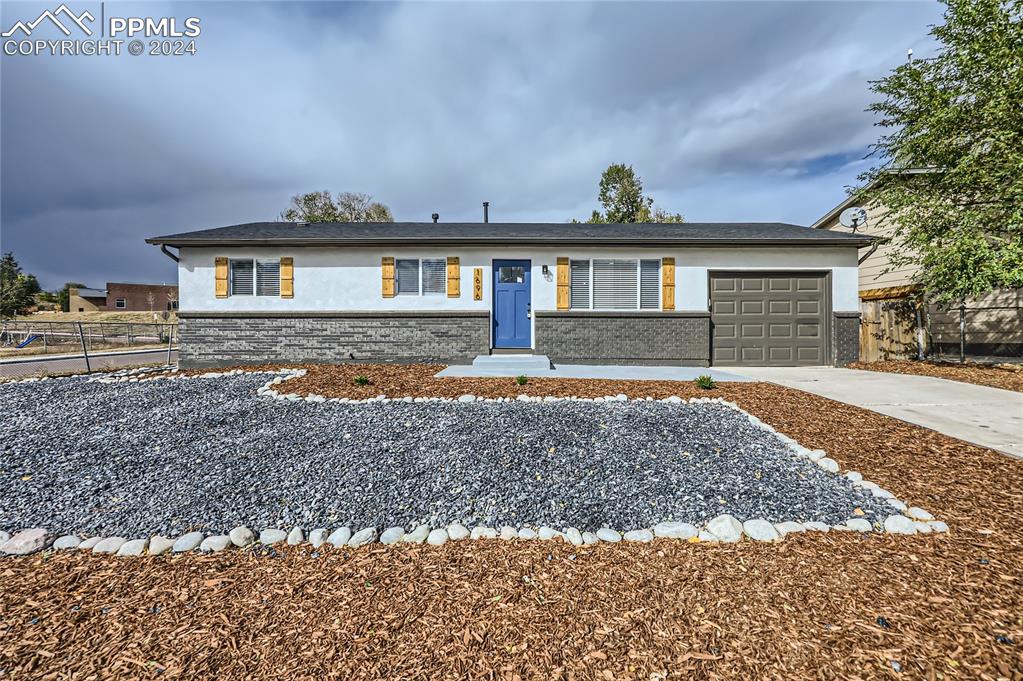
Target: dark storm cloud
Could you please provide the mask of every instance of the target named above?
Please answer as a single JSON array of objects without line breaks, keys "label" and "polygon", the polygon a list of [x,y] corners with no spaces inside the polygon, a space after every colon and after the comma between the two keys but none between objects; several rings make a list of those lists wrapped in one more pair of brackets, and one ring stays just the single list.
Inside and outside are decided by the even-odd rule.
[{"label": "dark storm cloud", "polygon": [[[808,223],[837,201],[863,164],[858,160],[877,135],[864,109],[870,100],[867,83],[903,60],[907,46],[925,54],[927,25],[940,19],[939,5],[926,3],[347,3],[108,4],[107,15],[200,16],[203,28],[196,57],[2,58],[2,244],[51,287],[71,278],[98,285],[116,279],[167,279],[174,276],[169,262],[141,238],[157,233],[275,217],[293,193],[319,188],[369,192],[390,205],[398,219],[425,219],[435,210],[448,219],[477,219],[481,200],[490,199],[496,220],[560,220],[587,215],[595,205],[596,180],[607,163],[633,163],[659,202],[694,219],[781,219]],[[24,14],[29,18],[45,7],[4,4],[3,27]]]},{"label": "dark storm cloud", "polygon": [[73,81],[62,78],[41,59],[5,71],[4,87],[15,93],[48,93],[43,96],[20,96],[4,105],[3,175],[5,198],[5,219],[19,220],[63,210],[83,211],[118,210],[165,201],[185,201],[204,194],[241,191],[263,180],[235,161],[228,139],[218,141],[204,129],[201,116],[186,120],[181,115],[171,118],[151,115],[152,111],[118,87],[97,88],[97,78]]}]

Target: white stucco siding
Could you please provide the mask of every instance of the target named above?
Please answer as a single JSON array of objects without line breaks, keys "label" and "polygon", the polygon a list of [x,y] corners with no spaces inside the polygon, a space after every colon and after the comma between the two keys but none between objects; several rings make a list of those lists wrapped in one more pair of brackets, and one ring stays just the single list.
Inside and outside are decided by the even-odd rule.
[{"label": "white stucco siding", "polygon": [[676,255],[676,309],[688,311],[704,311],[708,309],[709,293],[709,272],[730,270],[739,271],[830,271],[831,277],[832,310],[838,312],[853,312],[859,309],[858,298],[857,249],[846,247],[803,247],[709,248],[696,247],[683,250]]},{"label": "white stucco siding", "polygon": [[[489,311],[491,291],[491,264],[494,259],[531,259],[532,297],[534,309],[553,309],[555,305],[555,282],[556,256],[549,261],[534,250],[509,250],[450,248],[444,249],[416,248],[400,249],[317,247],[288,248],[284,247],[240,248],[182,248],[179,266],[180,308],[185,311],[410,311]],[[274,259],[286,256],[294,257],[294,297],[290,299],[266,296],[233,296],[217,299],[214,294],[214,259],[219,256],[234,259]],[[381,282],[381,258],[387,256],[396,258],[441,259],[458,255],[461,275],[459,298],[450,298],[445,295],[397,295],[391,298],[383,298]],[[483,267],[483,300],[473,301],[473,269]],[[542,270],[544,264],[549,266],[551,282],[544,281]]]},{"label": "white stucco siding", "polygon": [[[426,311],[487,311],[491,310],[492,262],[496,259],[531,260],[532,306],[537,311],[556,310],[556,264],[558,256],[583,259],[607,257],[636,259],[674,257],[676,262],[676,311],[706,311],[708,307],[708,273],[712,270],[801,270],[830,272],[833,311],[857,311],[857,248],[847,247],[799,247],[599,248],[559,247],[510,248],[446,248],[292,247],[185,247],[180,250],[179,275],[180,310],[187,312],[251,312]],[[216,257],[275,259],[285,256],[294,257],[294,297],[248,296],[215,297],[214,262]],[[381,290],[381,257],[406,258],[460,258],[460,296],[430,295],[383,297]],[[483,300],[473,300],[473,269],[483,267]],[[548,275],[542,273],[546,264]]]}]

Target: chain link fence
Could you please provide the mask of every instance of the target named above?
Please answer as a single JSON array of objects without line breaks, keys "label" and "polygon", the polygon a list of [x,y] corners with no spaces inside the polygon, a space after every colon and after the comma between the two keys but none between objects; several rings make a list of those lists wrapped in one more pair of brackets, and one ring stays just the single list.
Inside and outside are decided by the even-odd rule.
[{"label": "chain link fence", "polygon": [[12,378],[35,375],[59,375],[151,364],[171,364],[176,362],[178,335],[177,323],[94,322],[0,321],[0,378]]},{"label": "chain link fence", "polygon": [[932,305],[928,311],[926,323],[928,357],[935,359],[960,361],[1005,362],[1017,363],[1023,361],[1023,307],[1015,305],[966,303],[947,307]]}]

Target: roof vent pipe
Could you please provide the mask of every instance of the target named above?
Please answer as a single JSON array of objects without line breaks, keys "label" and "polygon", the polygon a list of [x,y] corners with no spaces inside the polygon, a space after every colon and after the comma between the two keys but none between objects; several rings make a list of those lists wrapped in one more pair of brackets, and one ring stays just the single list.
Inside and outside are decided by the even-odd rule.
[{"label": "roof vent pipe", "polygon": [[483,205],[483,222],[488,224],[488,216],[489,202],[484,200]]},{"label": "roof vent pipe", "polygon": [[439,219],[439,214],[437,213],[432,213],[432,219],[433,223],[437,223]]}]

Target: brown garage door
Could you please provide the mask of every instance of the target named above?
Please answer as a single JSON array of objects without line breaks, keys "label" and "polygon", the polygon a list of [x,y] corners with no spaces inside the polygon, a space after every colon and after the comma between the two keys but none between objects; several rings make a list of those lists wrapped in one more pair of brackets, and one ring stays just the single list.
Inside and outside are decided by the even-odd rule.
[{"label": "brown garage door", "polygon": [[759,365],[766,366],[827,365],[828,300],[825,275],[814,273],[722,273],[710,274],[713,365]]}]

